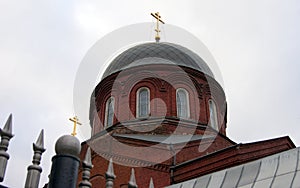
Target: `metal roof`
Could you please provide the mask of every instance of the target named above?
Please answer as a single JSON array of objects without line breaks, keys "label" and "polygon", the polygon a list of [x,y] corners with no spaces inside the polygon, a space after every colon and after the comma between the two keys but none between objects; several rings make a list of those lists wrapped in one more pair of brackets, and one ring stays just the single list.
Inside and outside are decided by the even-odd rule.
[{"label": "metal roof", "polygon": [[130,67],[148,64],[172,64],[191,68],[197,70],[206,74],[212,77],[214,77],[212,72],[209,67],[204,61],[204,60],[195,53],[188,49],[182,46],[176,44],[163,42],[154,42],[150,43],[144,43],[130,48],[123,52],[114,59],[110,64],[104,73],[102,79],[112,74]]},{"label": "metal roof", "polygon": [[231,188],[235,187],[244,188],[258,188],[273,187],[271,188],[279,187],[277,188],[286,187],[300,187],[300,147],[283,152],[267,157],[237,166],[213,173],[177,184],[166,187],[169,188]]}]

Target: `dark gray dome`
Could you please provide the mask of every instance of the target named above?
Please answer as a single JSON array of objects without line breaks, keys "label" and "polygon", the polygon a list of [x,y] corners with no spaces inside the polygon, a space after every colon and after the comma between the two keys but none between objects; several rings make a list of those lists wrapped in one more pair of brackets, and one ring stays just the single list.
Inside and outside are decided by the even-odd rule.
[{"label": "dark gray dome", "polygon": [[177,44],[161,42],[154,42],[152,43],[146,43],[138,45],[128,49],[120,54],[112,61],[104,73],[102,79],[108,76],[121,70],[127,69],[127,68],[141,65],[152,64],[173,64],[194,69],[204,73],[212,77],[214,77],[212,72],[208,66],[203,59],[198,56],[197,54],[186,48]]}]

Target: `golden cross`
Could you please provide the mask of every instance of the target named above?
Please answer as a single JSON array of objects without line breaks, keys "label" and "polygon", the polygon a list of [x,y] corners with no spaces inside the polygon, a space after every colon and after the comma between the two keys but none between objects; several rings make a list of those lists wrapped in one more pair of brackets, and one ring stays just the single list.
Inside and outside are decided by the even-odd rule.
[{"label": "golden cross", "polygon": [[78,120],[77,116],[72,117],[74,118],[69,118],[70,121],[74,122],[73,133],[72,131],[71,135],[74,136],[77,134],[76,131],[77,123],[79,125],[83,125],[79,122],[79,118]]},{"label": "golden cross", "polygon": [[162,22],[160,23],[165,24],[164,21],[163,22],[160,18],[162,17],[158,14],[160,13],[158,12],[154,13],[151,13],[152,16],[157,20],[156,27],[155,32],[156,30],[156,34],[155,38],[156,42],[159,42],[160,38],[159,33],[160,33],[159,26],[159,22]]}]

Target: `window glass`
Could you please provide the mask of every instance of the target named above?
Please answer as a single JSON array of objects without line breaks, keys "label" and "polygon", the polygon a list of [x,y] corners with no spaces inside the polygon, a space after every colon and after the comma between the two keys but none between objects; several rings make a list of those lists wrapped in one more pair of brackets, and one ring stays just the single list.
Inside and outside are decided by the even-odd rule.
[{"label": "window glass", "polygon": [[109,126],[113,125],[114,111],[114,98],[112,97],[108,99],[106,103],[106,111],[105,120],[106,118],[105,123],[105,127],[109,127]]},{"label": "window glass", "polygon": [[217,130],[218,130],[218,126],[217,113],[215,102],[213,100],[209,100],[209,105],[210,119],[209,123],[211,127]]},{"label": "window glass", "polygon": [[189,116],[189,108],[188,93],[185,89],[179,88],[181,89],[177,89],[176,94],[177,113],[177,116],[181,118],[188,118]]},{"label": "window glass", "polygon": [[138,117],[144,117],[149,115],[149,89],[145,88],[142,88],[138,90],[138,105],[137,107]]}]

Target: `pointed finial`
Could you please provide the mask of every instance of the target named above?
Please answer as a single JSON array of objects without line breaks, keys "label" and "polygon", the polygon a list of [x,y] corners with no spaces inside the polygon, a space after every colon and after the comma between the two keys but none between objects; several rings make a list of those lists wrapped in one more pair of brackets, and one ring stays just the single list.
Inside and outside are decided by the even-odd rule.
[{"label": "pointed finial", "polygon": [[159,13],[160,12],[155,12],[157,13],[151,13],[152,16],[157,20],[156,27],[155,32],[156,30],[156,34],[155,39],[157,43],[158,41],[159,43],[160,39],[159,32],[160,34],[159,26],[159,22],[162,22],[160,23],[165,24],[164,21],[163,21],[160,19],[161,17]]},{"label": "pointed finial", "polygon": [[1,183],[4,179],[5,174],[6,170],[7,162],[9,158],[9,154],[5,151],[7,151],[10,139],[14,136],[12,133],[12,115],[11,113],[3,129],[0,128],[0,134],[1,138],[0,147],[0,181]]},{"label": "pointed finial", "polygon": [[152,177],[151,177],[150,181],[149,188],[154,188],[154,185]]},{"label": "pointed finial", "polygon": [[138,187],[136,183],[135,173],[134,168],[132,168],[131,173],[130,180],[128,184],[128,188],[137,188]]},{"label": "pointed finial", "polygon": [[[35,143],[33,143],[33,149],[36,154],[36,152],[40,155],[44,152],[45,152],[46,149],[44,147],[44,130],[42,129]],[[37,158],[37,161],[41,160]]]},{"label": "pointed finial", "polygon": [[7,120],[3,129],[0,129],[0,132],[1,136],[8,136],[10,138],[14,136],[12,133],[12,114],[10,114]]},{"label": "pointed finial", "polygon": [[40,165],[41,159],[43,152],[45,152],[46,149],[44,147],[44,130],[42,129],[36,142],[37,143],[33,143],[33,147],[34,153],[32,163],[32,165],[28,166],[27,171],[27,176],[25,184],[25,187],[38,187],[40,178],[40,175],[42,171],[42,169]]},{"label": "pointed finial", "polygon": [[82,162],[87,166],[91,166],[92,168],[91,155],[91,151],[90,147],[88,147],[85,157],[84,161]]},{"label": "pointed finial", "polygon": [[110,159],[107,172],[106,171],[106,176],[112,177],[115,178],[114,170],[113,165],[113,161],[111,157]]},{"label": "pointed finial", "polygon": [[106,181],[106,188],[113,188],[114,180],[116,177],[114,173],[113,164],[112,158],[110,158],[110,159],[107,172],[105,173]]},{"label": "pointed finial", "polygon": [[37,143],[32,144],[34,145],[34,148],[42,150],[45,150],[44,145],[44,130],[42,129],[36,142]]},{"label": "pointed finial", "polygon": [[91,160],[91,153],[90,146],[87,150],[85,157],[85,158],[82,165],[83,169],[82,176],[82,180],[79,184],[79,188],[91,188],[92,186],[91,182],[90,181],[90,172],[93,166]]}]

